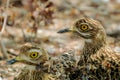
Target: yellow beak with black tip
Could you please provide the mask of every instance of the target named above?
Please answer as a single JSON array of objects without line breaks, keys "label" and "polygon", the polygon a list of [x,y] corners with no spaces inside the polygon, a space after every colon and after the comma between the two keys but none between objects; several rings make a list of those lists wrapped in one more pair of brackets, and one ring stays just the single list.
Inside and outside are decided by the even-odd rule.
[{"label": "yellow beak with black tip", "polygon": [[6,62],[9,64],[13,64],[17,62],[19,62],[25,60],[20,57],[18,55],[17,57]]}]

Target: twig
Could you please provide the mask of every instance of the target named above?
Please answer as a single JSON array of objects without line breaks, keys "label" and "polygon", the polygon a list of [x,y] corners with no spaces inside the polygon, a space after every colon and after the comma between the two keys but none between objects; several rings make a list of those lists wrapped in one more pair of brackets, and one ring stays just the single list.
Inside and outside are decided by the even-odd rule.
[{"label": "twig", "polygon": [[26,43],[27,40],[27,36],[26,36],[24,31],[22,27],[21,26],[22,35],[23,33],[23,38]]},{"label": "twig", "polygon": [[10,54],[14,56],[18,56],[18,55],[8,50],[7,49],[7,53]]},{"label": "twig", "polygon": [[0,42],[3,53],[4,58],[8,58],[7,53],[6,47],[5,46],[2,40],[2,38],[1,38],[6,26],[7,18],[8,15],[7,14],[9,5],[9,1],[11,0],[7,0],[6,8],[6,12],[4,16],[4,20],[2,28],[0,32]]},{"label": "twig", "polygon": [[5,46],[3,42],[4,41],[0,41],[1,49],[3,53],[3,59],[4,59],[8,58],[7,51]]},{"label": "twig", "polygon": [[[0,34],[0,38],[3,32],[4,32],[7,21],[7,13],[5,13],[4,18],[4,20],[2,28]],[[7,12],[8,11],[9,3],[10,0],[7,0],[6,11]]]}]

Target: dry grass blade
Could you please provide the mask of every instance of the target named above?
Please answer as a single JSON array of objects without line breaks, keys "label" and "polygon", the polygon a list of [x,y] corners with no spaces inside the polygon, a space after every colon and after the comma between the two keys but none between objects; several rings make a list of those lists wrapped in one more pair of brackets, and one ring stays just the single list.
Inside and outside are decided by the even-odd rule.
[{"label": "dry grass blade", "polygon": [[9,5],[9,1],[11,0],[7,0],[6,11],[5,15],[4,16],[4,20],[2,28],[0,32],[0,38],[1,50],[2,48],[4,58],[8,58],[7,51],[5,45],[2,40],[2,35],[5,29],[7,21],[7,13]]}]

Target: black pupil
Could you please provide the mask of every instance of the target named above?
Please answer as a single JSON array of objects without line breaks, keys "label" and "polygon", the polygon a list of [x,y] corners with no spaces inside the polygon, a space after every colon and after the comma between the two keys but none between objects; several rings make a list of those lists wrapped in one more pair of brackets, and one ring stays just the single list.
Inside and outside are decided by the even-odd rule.
[{"label": "black pupil", "polygon": [[32,55],[35,56],[35,54]]},{"label": "black pupil", "polygon": [[86,28],[85,24],[83,27],[84,28]]}]

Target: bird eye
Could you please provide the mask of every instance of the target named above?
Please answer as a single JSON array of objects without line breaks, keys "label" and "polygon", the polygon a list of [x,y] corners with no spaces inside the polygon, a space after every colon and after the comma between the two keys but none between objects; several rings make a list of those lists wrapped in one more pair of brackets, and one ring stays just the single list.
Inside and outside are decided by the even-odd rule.
[{"label": "bird eye", "polygon": [[39,53],[37,52],[31,52],[29,56],[32,58],[38,58]]},{"label": "bird eye", "polygon": [[86,24],[82,24],[81,23],[80,28],[82,31],[88,30],[88,25]]}]

